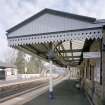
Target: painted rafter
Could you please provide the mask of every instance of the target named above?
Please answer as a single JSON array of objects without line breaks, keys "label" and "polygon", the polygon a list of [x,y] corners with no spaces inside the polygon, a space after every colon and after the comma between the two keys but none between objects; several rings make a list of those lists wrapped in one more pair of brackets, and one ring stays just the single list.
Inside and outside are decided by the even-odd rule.
[{"label": "painted rafter", "polygon": [[61,53],[65,53],[74,52],[81,52],[83,50],[81,49],[71,49],[73,50],[69,49],[71,50],[60,50]]},{"label": "painted rafter", "polygon": [[80,58],[80,56],[65,56],[65,58]]}]

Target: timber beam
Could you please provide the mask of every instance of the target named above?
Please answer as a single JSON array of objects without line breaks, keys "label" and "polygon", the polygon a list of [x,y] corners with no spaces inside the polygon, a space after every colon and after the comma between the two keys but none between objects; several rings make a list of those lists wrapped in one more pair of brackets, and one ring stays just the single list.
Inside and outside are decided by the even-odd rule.
[{"label": "timber beam", "polygon": [[71,50],[61,50],[58,52],[63,53],[67,53],[72,52],[70,53],[75,52],[81,52],[83,50],[81,49],[73,49]]}]

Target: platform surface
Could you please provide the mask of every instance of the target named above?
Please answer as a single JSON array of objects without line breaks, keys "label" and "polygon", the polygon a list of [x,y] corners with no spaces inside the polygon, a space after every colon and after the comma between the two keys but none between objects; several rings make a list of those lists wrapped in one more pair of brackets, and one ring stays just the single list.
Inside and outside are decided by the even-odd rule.
[{"label": "platform surface", "polygon": [[7,80],[0,80],[0,87],[8,86],[18,84],[30,82],[37,81],[48,80],[45,78],[33,78],[31,79],[21,79],[11,80],[5,81]]},{"label": "platform surface", "polygon": [[76,83],[76,81],[66,80],[64,81],[58,85],[54,88],[54,92],[55,98],[52,100],[51,101],[48,97],[48,92],[45,93],[41,95],[36,98],[25,104],[23,105],[90,105],[90,104],[87,98],[83,92],[75,87]]}]

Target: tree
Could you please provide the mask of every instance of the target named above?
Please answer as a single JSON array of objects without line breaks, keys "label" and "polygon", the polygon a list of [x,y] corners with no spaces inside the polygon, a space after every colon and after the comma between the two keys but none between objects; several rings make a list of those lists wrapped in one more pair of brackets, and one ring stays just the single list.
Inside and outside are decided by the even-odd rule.
[{"label": "tree", "polygon": [[17,52],[19,51],[13,49],[9,49],[11,50],[8,50],[8,52],[6,52],[4,57],[5,59],[4,63],[5,61],[5,63],[14,65],[16,61],[17,56]]},{"label": "tree", "polygon": [[25,65],[27,68],[27,74],[35,74],[39,73],[39,75],[42,71],[43,69],[43,65],[44,66],[42,61],[40,57],[36,55],[31,55],[30,60],[28,62],[24,60],[26,59],[23,57],[25,57],[25,53],[20,51],[17,53],[17,56],[15,64],[17,66],[18,72],[18,73],[22,74],[25,73]]},{"label": "tree", "polygon": [[26,55],[22,52],[20,50],[17,55],[16,62],[15,63],[16,67],[17,65],[18,73],[22,74],[26,72],[24,70],[25,66],[25,62],[24,55]]},{"label": "tree", "polygon": [[35,55],[31,57],[30,62],[27,64],[28,68],[27,66],[28,69],[28,73],[41,73],[41,69],[42,63],[40,58],[36,55]]}]

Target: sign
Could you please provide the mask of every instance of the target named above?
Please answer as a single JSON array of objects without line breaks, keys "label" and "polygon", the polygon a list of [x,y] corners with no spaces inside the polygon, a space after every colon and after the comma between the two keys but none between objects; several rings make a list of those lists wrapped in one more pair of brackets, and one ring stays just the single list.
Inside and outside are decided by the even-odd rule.
[{"label": "sign", "polygon": [[83,58],[100,58],[101,55],[100,52],[84,52],[83,54]]}]

